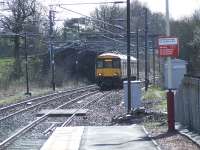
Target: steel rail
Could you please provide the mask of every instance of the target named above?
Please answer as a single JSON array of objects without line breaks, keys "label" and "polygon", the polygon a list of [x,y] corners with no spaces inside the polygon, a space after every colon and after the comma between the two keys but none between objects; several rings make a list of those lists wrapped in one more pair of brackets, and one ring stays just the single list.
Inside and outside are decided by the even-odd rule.
[{"label": "steel rail", "polygon": [[89,87],[92,87],[96,85],[89,85],[91,86],[82,87],[75,89],[70,89],[65,91],[53,93],[54,94],[50,94],[39,97],[31,98],[33,99],[28,99],[28,100],[13,104],[0,108],[0,112],[5,110],[8,109],[18,106],[25,104],[29,102],[31,102],[43,99],[43,98],[47,98],[53,96],[57,96],[57,95],[65,93],[74,91],[82,89]]},{"label": "steel rail", "polygon": [[0,122],[13,116],[18,114],[29,110],[38,106],[49,102],[54,100],[59,99],[64,97],[69,96],[73,94],[80,93],[78,92],[86,91],[92,89],[92,87],[90,87],[86,89],[79,89],[79,91],[77,91],[77,90],[73,92],[72,90],[72,93],[70,93],[56,97],[52,98],[42,102],[36,104],[32,106],[30,106],[26,108],[20,110],[11,114],[9,114],[9,115],[2,118],[0,118]]},{"label": "steel rail", "polygon": [[50,111],[44,115],[40,117],[31,123],[21,129],[15,133],[5,140],[0,143],[0,149],[4,149],[7,146],[18,137],[22,136],[24,134],[32,128],[37,125],[41,122],[47,118],[48,118],[48,115],[55,110],[57,110],[71,103],[73,103],[79,101],[79,100],[92,95],[97,93],[97,91],[95,91],[90,93],[89,93],[78,97],[67,102],[57,107],[53,110]]},{"label": "steel rail", "polygon": [[72,116],[67,119],[61,126],[62,127],[69,125],[73,119],[80,109],[83,109],[88,106],[92,103],[95,103],[96,101],[100,101],[104,98],[111,94],[111,92],[108,93],[103,95],[102,96],[95,99],[89,102],[83,106],[79,107],[72,115]]}]

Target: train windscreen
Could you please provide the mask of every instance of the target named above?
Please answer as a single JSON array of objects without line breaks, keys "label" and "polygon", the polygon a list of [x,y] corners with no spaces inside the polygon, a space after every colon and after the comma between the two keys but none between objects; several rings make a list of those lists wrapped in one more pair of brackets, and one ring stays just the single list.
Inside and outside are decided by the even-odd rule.
[{"label": "train windscreen", "polygon": [[112,68],[112,59],[104,59],[104,68]]},{"label": "train windscreen", "polygon": [[96,63],[96,68],[120,68],[120,60],[118,59],[98,59]]}]

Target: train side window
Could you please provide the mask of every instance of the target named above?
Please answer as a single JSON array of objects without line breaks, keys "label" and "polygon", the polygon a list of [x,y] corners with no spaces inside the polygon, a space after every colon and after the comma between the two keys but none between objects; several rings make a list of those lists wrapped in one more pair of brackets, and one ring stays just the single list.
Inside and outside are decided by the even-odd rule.
[{"label": "train side window", "polygon": [[120,68],[120,61],[118,60],[113,60],[113,68]]},{"label": "train side window", "polygon": [[103,60],[97,60],[96,67],[99,68],[103,68]]}]

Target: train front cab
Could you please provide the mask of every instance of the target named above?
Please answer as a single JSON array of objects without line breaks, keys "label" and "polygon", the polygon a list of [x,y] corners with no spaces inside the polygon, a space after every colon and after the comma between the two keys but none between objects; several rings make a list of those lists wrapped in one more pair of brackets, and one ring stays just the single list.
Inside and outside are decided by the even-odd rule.
[{"label": "train front cab", "polygon": [[112,88],[121,86],[121,72],[120,59],[118,58],[97,58],[96,65],[96,76],[97,84],[102,88]]}]

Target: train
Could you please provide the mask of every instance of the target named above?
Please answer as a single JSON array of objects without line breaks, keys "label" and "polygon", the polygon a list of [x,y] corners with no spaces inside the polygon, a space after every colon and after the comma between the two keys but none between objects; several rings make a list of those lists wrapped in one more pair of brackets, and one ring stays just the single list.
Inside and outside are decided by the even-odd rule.
[{"label": "train", "polygon": [[[111,52],[104,52],[96,57],[95,73],[96,81],[97,85],[102,88],[121,88],[123,85],[123,81],[127,79],[127,55],[119,54],[121,53]],[[131,80],[135,80],[136,78],[136,71],[137,59],[131,55],[130,60],[131,76]]]}]

